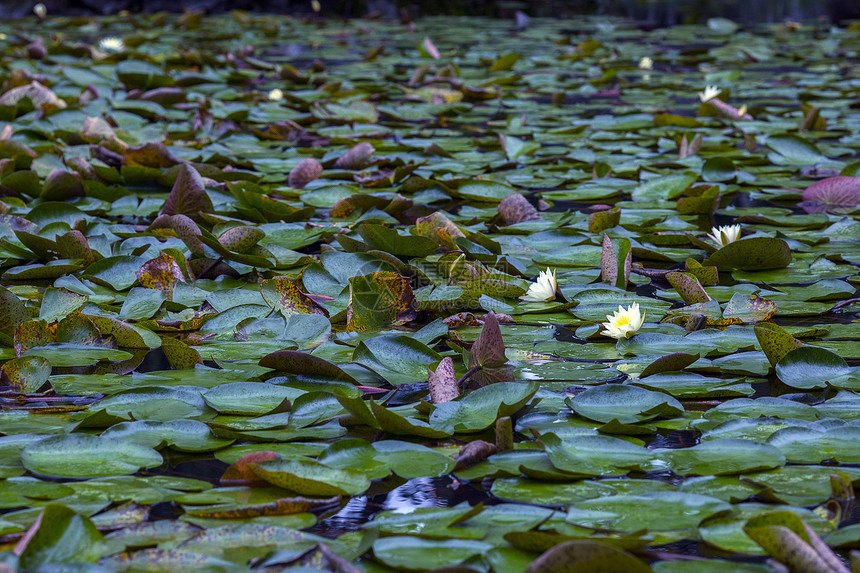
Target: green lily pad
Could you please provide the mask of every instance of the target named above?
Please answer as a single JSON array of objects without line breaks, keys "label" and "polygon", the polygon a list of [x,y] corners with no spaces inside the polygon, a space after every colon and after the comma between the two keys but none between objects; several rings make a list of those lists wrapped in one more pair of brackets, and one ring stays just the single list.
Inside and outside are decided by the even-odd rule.
[{"label": "green lily pad", "polygon": [[303,495],[319,496],[346,495],[352,495],[364,492],[370,485],[370,481],[362,472],[349,469],[337,469],[309,460],[295,460],[264,462],[250,466],[257,476],[273,484]]},{"label": "green lily pad", "polygon": [[130,474],[135,472],[142,467],[149,468],[162,464],[162,458],[153,448],[128,441],[113,440],[85,434],[69,434],[50,437],[28,446],[21,451],[21,459],[24,467],[35,473],[49,476],[70,477],[95,477]]},{"label": "green lily pad", "polygon": [[677,415],[683,412],[683,406],[675,399],[660,392],[656,392],[633,386],[621,385],[602,385],[587,390],[572,398],[566,399],[567,405],[578,414],[590,419],[600,422],[605,423],[617,420],[622,423],[629,424],[651,420],[659,416],[668,416]]},{"label": "green lily pad", "polygon": [[714,497],[676,492],[654,492],[638,495],[620,495],[577,502],[571,505],[566,518],[567,523],[588,527],[597,527],[619,531],[636,531],[642,529],[654,531],[680,530],[694,528],[706,518],[722,513],[731,511],[731,505]]},{"label": "green lily pad", "polygon": [[423,570],[454,566],[458,565],[473,556],[481,555],[494,547],[490,544],[473,540],[444,540],[440,541],[423,539],[414,537],[397,536],[382,538],[374,542],[372,547],[374,556],[385,565],[410,570]]},{"label": "green lily pad", "polygon": [[830,380],[839,378],[851,372],[851,367],[838,355],[825,349],[811,346],[805,346],[788,351],[778,362],[775,367],[777,375],[781,381],[789,386],[797,388],[823,388]]},{"label": "green lily pad", "polygon": [[759,237],[754,237],[733,242],[721,248],[703,261],[703,265],[715,266],[721,271],[744,270],[756,271],[771,269],[780,269],[788,267],[792,260],[791,250],[785,241],[777,238]]},{"label": "green lily pad", "polygon": [[738,439],[718,439],[704,442],[694,447],[676,450],[666,450],[660,456],[670,464],[674,472],[683,475],[722,475],[753,472],[780,467],[786,463],[786,457],[775,447]]}]

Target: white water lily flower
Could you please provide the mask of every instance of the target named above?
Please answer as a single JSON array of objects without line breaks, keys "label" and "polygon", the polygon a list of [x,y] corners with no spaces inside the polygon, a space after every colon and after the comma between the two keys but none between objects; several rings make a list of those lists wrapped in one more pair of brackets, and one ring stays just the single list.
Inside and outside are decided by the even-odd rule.
[{"label": "white water lily flower", "polygon": [[270,101],[279,101],[283,99],[283,93],[281,89],[275,88],[268,92],[267,96]]},{"label": "white water lily flower", "polygon": [[644,313],[640,313],[639,307],[638,303],[634,303],[625,309],[621,306],[611,315],[607,315],[608,322],[602,323],[602,325],[605,329],[602,334],[618,339],[628,338],[634,335],[641,327],[644,321]]},{"label": "white water lily flower", "polygon": [[638,68],[642,70],[653,70],[653,60],[649,57],[645,56],[640,59],[638,63]]},{"label": "white water lily flower", "polygon": [[98,49],[104,52],[113,53],[118,53],[124,51],[125,47],[123,40],[118,37],[106,37],[99,40]]},{"label": "white water lily flower", "polygon": [[33,6],[33,12],[40,20],[44,20],[47,16],[47,8],[44,3],[39,2]]},{"label": "white water lily flower", "polygon": [[704,103],[716,97],[721,93],[721,89],[715,86],[706,86],[705,90],[699,93],[698,96],[701,102]]},{"label": "white water lily flower", "polygon": [[741,225],[732,225],[730,226],[713,227],[711,233],[707,234],[708,237],[720,247],[724,247],[730,243],[737,241],[740,237],[741,231]]},{"label": "white water lily flower", "polygon": [[545,271],[541,271],[536,282],[529,285],[528,292],[520,298],[525,302],[546,302],[555,298],[557,286],[556,271],[548,268]]}]

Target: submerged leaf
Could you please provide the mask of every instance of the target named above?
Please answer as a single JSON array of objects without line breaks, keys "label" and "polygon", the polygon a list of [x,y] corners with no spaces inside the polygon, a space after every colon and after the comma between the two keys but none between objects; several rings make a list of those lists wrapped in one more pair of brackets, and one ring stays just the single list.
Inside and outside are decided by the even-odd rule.
[{"label": "submerged leaf", "polygon": [[378,272],[370,274],[349,278],[349,303],[347,311],[347,331],[363,331],[404,324],[417,318],[416,300],[408,279],[396,273],[390,272]]},{"label": "submerged leaf", "polygon": [[299,289],[295,281],[285,277],[275,277],[261,282],[260,287],[262,297],[269,306],[278,311],[286,318],[294,314],[318,314],[329,317],[328,311]]}]

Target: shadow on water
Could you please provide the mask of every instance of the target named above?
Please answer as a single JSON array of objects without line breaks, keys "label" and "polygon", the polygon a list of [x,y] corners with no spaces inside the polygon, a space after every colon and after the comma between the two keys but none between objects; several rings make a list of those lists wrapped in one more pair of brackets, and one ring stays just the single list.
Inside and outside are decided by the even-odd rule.
[{"label": "shadow on water", "polygon": [[140,364],[135,370],[138,373],[145,373],[170,369],[170,364],[162,348],[160,346],[159,348],[152,350],[148,353]]}]

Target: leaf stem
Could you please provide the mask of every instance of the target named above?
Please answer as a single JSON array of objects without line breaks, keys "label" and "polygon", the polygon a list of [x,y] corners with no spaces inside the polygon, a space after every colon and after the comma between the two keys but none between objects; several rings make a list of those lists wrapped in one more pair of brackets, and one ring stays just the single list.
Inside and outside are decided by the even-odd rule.
[{"label": "leaf stem", "polygon": [[635,267],[631,267],[631,272],[637,274],[651,278],[665,278],[666,274],[673,271],[667,270],[653,269],[637,267],[633,266]]},{"label": "leaf stem", "polygon": [[474,374],[482,369],[482,365],[476,365],[469,369],[457,382],[457,386],[459,386],[467,380]]}]

